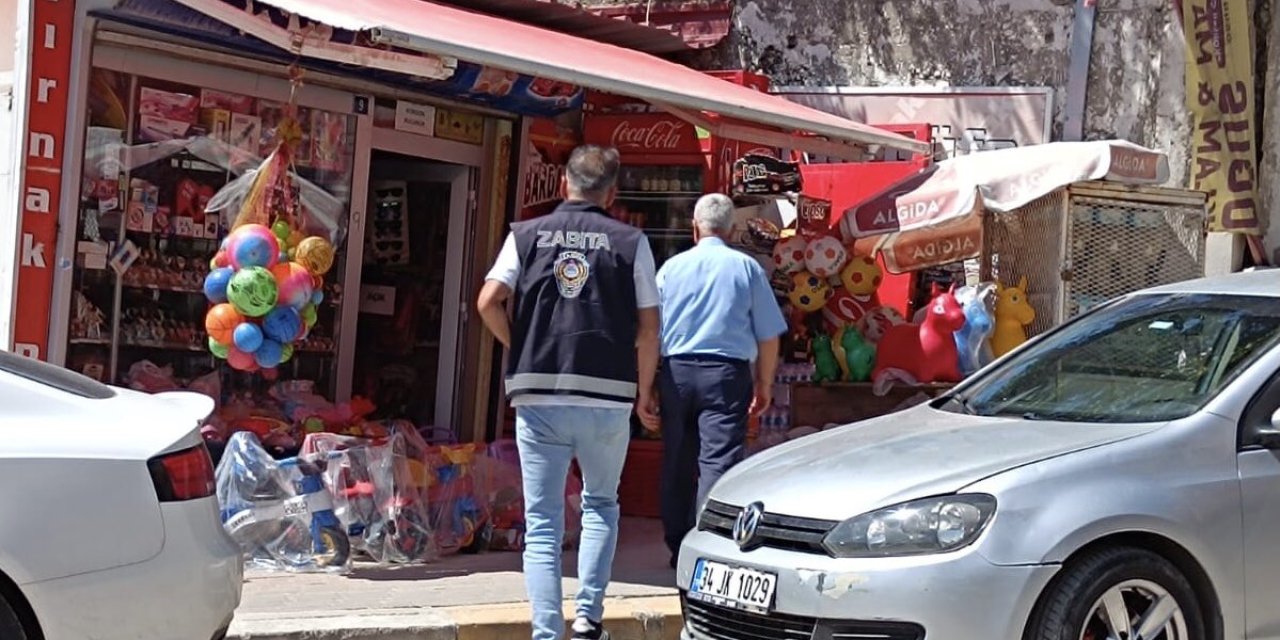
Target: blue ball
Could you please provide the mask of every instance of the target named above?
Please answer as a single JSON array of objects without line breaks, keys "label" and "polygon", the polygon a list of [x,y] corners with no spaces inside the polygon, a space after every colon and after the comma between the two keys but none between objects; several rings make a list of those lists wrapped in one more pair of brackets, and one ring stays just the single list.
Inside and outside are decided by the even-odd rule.
[{"label": "blue ball", "polygon": [[241,322],[235,329],[233,333],[233,341],[237,349],[246,353],[255,353],[263,344],[264,339],[262,330],[256,325],[248,322]]},{"label": "blue ball", "polygon": [[281,343],[271,339],[267,339],[262,342],[258,350],[254,353],[255,361],[261,368],[266,369],[274,368],[280,364],[283,356],[283,347]]},{"label": "blue ball", "polygon": [[217,304],[227,302],[227,287],[229,282],[234,274],[234,270],[227,267],[215,269],[209,272],[204,282],[203,289],[204,294],[210,303]]},{"label": "blue ball", "polygon": [[292,342],[297,336],[302,324],[302,319],[296,310],[290,307],[278,307],[266,315],[263,321],[263,329],[266,336],[272,340],[283,344]]},{"label": "blue ball", "polygon": [[278,258],[279,250],[272,246],[269,240],[261,235],[247,234],[237,239],[233,248],[232,263],[240,269],[252,267],[270,268]]},{"label": "blue ball", "polygon": [[311,304],[317,306],[321,304],[324,299],[324,295],[322,291],[318,290],[313,292],[311,300]]}]

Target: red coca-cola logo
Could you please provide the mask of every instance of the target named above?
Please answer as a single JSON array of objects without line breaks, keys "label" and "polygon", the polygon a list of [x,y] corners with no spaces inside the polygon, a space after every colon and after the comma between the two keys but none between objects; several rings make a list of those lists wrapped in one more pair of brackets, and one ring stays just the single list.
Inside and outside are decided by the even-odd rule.
[{"label": "red coca-cola logo", "polygon": [[627,120],[623,120],[614,129],[610,138],[610,144],[616,148],[636,148],[653,151],[676,150],[681,147],[682,136],[687,124],[682,122],[667,120],[660,120],[644,126],[638,126]]}]

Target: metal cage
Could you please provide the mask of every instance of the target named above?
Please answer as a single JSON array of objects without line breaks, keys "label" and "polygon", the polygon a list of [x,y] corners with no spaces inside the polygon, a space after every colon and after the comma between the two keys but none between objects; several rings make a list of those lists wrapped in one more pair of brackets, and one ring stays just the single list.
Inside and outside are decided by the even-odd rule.
[{"label": "metal cage", "polygon": [[1025,275],[1028,283],[1028,298],[1038,315],[1027,333],[1034,336],[1093,306],[1123,294],[1155,286],[1201,277],[1204,273],[1207,217],[1205,194],[1189,190],[1123,186],[1102,182],[1087,182],[1060,189],[1009,213],[984,212],[984,245],[981,263],[981,278],[1013,286]]}]

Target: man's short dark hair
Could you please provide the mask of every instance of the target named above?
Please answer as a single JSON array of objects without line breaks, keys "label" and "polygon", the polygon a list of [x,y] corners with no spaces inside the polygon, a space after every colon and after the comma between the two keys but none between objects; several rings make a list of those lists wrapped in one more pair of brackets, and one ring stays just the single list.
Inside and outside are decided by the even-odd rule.
[{"label": "man's short dark hair", "polygon": [[574,194],[585,197],[601,197],[616,183],[620,166],[620,156],[615,148],[587,144],[575,148],[568,161],[566,168],[566,177],[569,189]]}]

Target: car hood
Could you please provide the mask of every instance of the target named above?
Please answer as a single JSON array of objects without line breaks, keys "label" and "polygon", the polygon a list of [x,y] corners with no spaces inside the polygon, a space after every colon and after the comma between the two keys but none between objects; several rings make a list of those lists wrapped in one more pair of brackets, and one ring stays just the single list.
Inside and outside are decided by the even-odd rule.
[{"label": "car hood", "polygon": [[1161,424],[1087,424],[962,415],[940,411],[926,405],[920,407],[811,435],[755,455],[732,469],[711,491],[711,499],[737,506],[759,501],[772,513],[832,520],[841,520],[904,501],[955,492],[980,480],[1011,469],[1066,454],[1135,437],[1159,428]]}]

